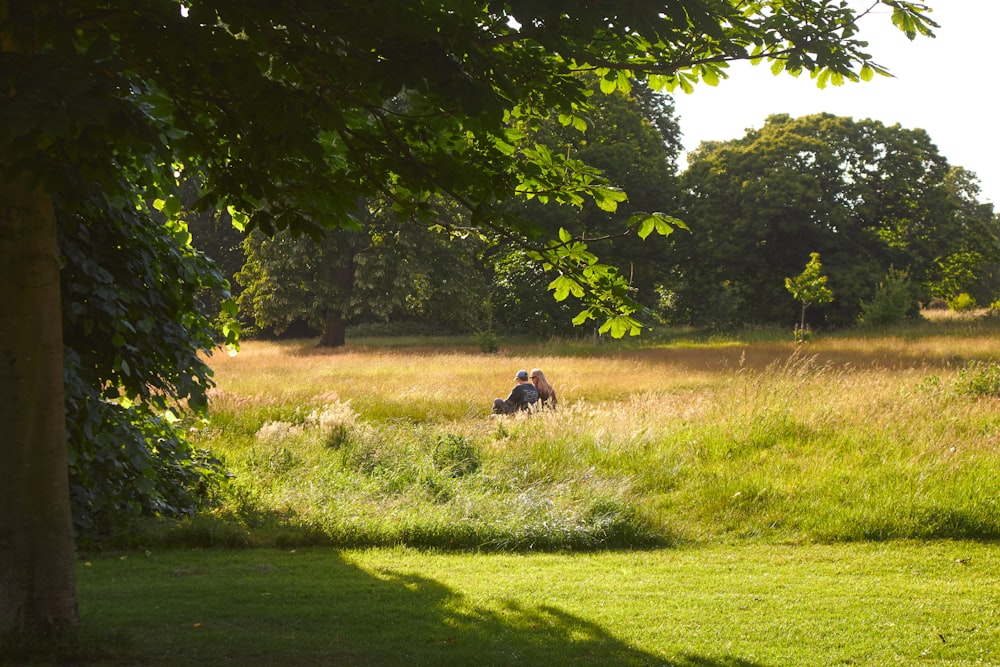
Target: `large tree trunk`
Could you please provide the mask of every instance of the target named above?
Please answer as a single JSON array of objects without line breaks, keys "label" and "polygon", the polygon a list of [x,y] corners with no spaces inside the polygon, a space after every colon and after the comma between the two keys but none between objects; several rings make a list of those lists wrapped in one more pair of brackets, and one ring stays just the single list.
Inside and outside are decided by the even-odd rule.
[{"label": "large tree trunk", "polygon": [[[346,345],[346,321],[341,308],[328,308],[324,318],[324,329],[321,337],[316,346],[320,347],[337,347]],[[354,259],[355,251],[351,250],[345,266],[337,268],[334,273],[341,299],[344,305],[349,303],[353,291],[356,274],[356,263]]]},{"label": "large tree trunk", "polygon": [[325,316],[323,332],[319,341],[316,347],[336,347],[346,345],[346,322],[340,311],[329,310]]},{"label": "large tree trunk", "polygon": [[51,197],[20,179],[13,181],[4,168],[4,147],[0,144],[0,634],[45,632],[77,624],[75,558],[69,494],[64,406],[62,340],[57,234]]},{"label": "large tree trunk", "polygon": [[[7,147],[0,142],[0,635],[46,632],[78,623],[75,577],[75,559],[69,491],[63,381],[63,353],[57,232],[52,198],[25,174],[9,174]],[[0,52],[29,52],[33,49],[14,33],[10,0],[0,0]],[[22,12],[31,5],[19,5]]]}]

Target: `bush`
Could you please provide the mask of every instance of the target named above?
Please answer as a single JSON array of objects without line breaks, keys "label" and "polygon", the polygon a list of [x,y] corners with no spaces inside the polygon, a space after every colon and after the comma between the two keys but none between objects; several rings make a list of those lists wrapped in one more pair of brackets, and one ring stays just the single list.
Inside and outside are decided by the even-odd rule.
[{"label": "bush", "polygon": [[500,339],[494,331],[490,330],[484,330],[476,333],[474,337],[477,344],[482,352],[490,354],[499,352],[500,348]]},{"label": "bush", "polygon": [[965,395],[980,397],[1000,397],[1000,363],[990,362],[972,361],[964,368],[959,370],[955,388],[958,393]]},{"label": "bush", "polygon": [[478,453],[472,444],[463,436],[451,434],[438,436],[433,451],[433,459],[435,468],[452,477],[459,477],[473,473],[478,469],[480,464]]},{"label": "bush", "polygon": [[916,317],[919,313],[919,303],[915,286],[911,283],[907,271],[890,268],[884,280],[880,282],[873,297],[870,302],[862,301],[859,323],[864,326],[884,326],[897,323]]},{"label": "bush", "polygon": [[961,312],[973,311],[977,306],[976,300],[969,294],[964,292],[955,296],[948,300],[948,306],[952,311]]}]

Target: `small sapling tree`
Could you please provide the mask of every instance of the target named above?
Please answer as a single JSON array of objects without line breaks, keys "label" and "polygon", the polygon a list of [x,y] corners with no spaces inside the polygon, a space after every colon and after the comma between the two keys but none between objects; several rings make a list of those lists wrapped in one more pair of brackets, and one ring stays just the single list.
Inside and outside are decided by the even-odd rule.
[{"label": "small sapling tree", "polygon": [[801,320],[795,331],[795,340],[803,343],[807,338],[807,333],[805,317],[808,306],[814,303],[828,303],[833,301],[833,291],[827,287],[827,276],[822,273],[822,267],[819,253],[812,252],[803,272],[795,278],[785,278],[785,286],[794,298],[802,304],[801,315]]}]

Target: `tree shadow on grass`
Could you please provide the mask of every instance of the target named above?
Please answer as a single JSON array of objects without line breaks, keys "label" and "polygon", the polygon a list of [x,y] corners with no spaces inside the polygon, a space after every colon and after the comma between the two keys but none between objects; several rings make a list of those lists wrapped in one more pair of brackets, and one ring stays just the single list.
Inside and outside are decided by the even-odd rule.
[{"label": "tree shadow on grass", "polygon": [[529,609],[510,599],[485,606],[474,604],[452,589],[429,578],[385,569],[370,573],[349,562],[332,549],[311,549],[297,552],[270,550],[220,551],[181,551],[122,559],[102,558],[80,569],[79,586],[83,631],[128,636],[128,642],[104,649],[100,656],[68,656],[75,665],[288,665],[434,665],[661,665],[667,667],[761,667],[756,663],[734,657],[717,658],[697,655],[661,656],[627,644],[600,625],[547,604]]}]

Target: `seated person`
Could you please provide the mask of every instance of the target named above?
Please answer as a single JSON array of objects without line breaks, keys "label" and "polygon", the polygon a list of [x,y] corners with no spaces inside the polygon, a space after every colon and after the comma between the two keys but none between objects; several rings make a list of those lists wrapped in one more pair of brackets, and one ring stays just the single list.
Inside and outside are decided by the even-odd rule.
[{"label": "seated person", "polygon": [[516,384],[506,399],[495,398],[493,405],[493,414],[512,414],[519,411],[528,409],[538,401],[538,394],[537,390],[530,380],[527,370],[519,370],[515,377]]},{"label": "seated person", "polygon": [[540,407],[546,407],[552,409],[556,408],[557,399],[555,390],[547,380],[541,369],[535,368],[530,371],[530,379],[537,389],[538,395],[538,403]]}]

